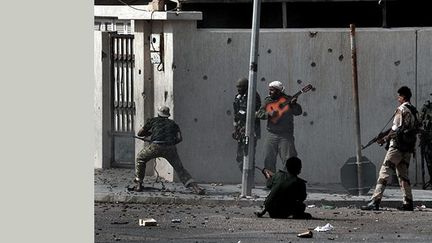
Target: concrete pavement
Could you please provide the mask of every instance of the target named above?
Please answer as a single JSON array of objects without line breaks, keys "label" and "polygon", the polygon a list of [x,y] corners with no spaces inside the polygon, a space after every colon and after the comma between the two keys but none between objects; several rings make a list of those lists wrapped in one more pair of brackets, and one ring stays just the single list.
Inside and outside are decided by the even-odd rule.
[{"label": "concrete pavement", "polygon": [[[206,195],[202,196],[196,195],[186,188],[181,183],[163,182],[166,189],[162,190],[162,183],[155,181],[156,177],[146,177],[144,185],[146,190],[139,192],[128,191],[127,188],[135,185],[132,181],[134,174],[133,169],[126,169],[117,168],[113,169],[95,169],[94,178],[94,202],[124,203],[150,203],[159,204],[224,205],[229,206],[233,205],[246,206],[260,206],[269,192],[263,185],[258,185],[253,189],[251,198],[239,198],[241,190],[240,185],[227,185],[217,182],[206,184],[200,184],[206,191]],[[372,190],[365,196],[350,196],[340,184],[307,184],[307,191],[308,195],[305,203],[311,207],[340,207],[353,206],[358,207],[364,204],[369,200]],[[385,192],[383,200],[381,204],[382,207],[395,207],[400,206],[402,198],[401,190],[397,187],[388,187]],[[419,185],[413,189],[414,202],[415,206],[420,206],[424,205],[428,208],[432,208],[432,190],[422,190]]]}]

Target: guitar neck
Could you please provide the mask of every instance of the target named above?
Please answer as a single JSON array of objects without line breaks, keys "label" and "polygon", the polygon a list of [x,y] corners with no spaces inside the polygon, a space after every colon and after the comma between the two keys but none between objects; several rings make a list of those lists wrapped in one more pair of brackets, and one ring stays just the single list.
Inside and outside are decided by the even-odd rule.
[{"label": "guitar neck", "polygon": [[292,98],[296,98],[301,94],[303,93],[301,90],[299,91],[292,96]]},{"label": "guitar neck", "polygon": [[290,104],[290,103],[293,98],[297,98],[299,95],[303,93],[301,90],[299,91],[292,96],[291,99],[286,101],[282,103],[283,106],[289,104]]}]

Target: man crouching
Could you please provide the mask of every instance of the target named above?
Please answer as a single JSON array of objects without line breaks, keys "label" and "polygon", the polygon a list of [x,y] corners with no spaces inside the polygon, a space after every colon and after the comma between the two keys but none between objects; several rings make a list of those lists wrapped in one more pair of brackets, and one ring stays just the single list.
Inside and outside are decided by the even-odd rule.
[{"label": "man crouching", "polygon": [[306,198],[306,181],[298,177],[301,171],[302,166],[300,158],[292,157],[286,161],[287,172],[281,170],[270,177],[266,186],[272,189],[264,202],[264,209],[260,212],[255,212],[256,216],[261,217],[268,211],[270,218],[287,218],[291,216],[296,219],[310,219],[313,217],[308,213],[304,212],[306,207],[304,203],[303,203]]},{"label": "man crouching", "polygon": [[143,191],[143,181],[145,174],[146,164],[149,160],[160,157],[165,158],[173,167],[178,174],[181,181],[187,188],[191,188],[196,194],[202,195],[206,193],[192,178],[188,171],[184,167],[177,153],[176,144],[182,141],[181,131],[178,125],[172,120],[168,118],[170,115],[169,107],[163,106],[158,109],[158,116],[148,120],[144,126],[138,133],[138,137],[150,137],[150,143],[141,150],[137,155],[135,167],[135,177],[134,181],[136,184],[134,190],[138,192]]}]

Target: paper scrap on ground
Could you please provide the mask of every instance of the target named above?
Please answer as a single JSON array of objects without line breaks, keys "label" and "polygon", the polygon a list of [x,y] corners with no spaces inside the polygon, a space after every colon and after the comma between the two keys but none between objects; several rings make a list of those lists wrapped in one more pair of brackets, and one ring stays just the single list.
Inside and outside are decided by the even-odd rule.
[{"label": "paper scrap on ground", "polygon": [[330,224],[328,223],[324,226],[318,226],[313,230],[320,232],[324,232],[332,230],[334,227]]},{"label": "paper scrap on ground", "polygon": [[146,218],[148,219],[139,219],[139,226],[157,226],[157,221],[155,219],[151,218]]}]

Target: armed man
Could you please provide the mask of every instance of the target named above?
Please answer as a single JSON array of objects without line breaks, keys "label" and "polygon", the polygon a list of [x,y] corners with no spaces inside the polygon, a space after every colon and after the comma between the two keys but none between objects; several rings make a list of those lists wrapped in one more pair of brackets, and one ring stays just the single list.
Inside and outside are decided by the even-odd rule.
[{"label": "armed man", "polygon": [[[241,78],[237,81],[236,85],[238,93],[236,95],[234,99],[233,105],[234,113],[234,132],[232,133],[233,139],[237,140],[237,151],[236,160],[239,168],[242,173],[243,167],[243,158],[247,149],[247,145],[245,143],[245,134],[246,120],[247,102],[248,80],[245,78]],[[260,120],[256,118],[255,123],[255,148],[257,143],[257,141],[260,137]],[[258,111],[261,105],[261,101],[260,97],[258,93],[256,93],[256,111]]]},{"label": "armed man", "polygon": [[408,173],[408,169],[411,155],[415,149],[418,120],[417,122],[417,109],[409,102],[412,95],[411,91],[407,86],[403,86],[397,91],[398,95],[397,99],[400,104],[395,112],[392,126],[385,136],[381,137],[376,142],[381,145],[388,143],[388,149],[380,170],[375,190],[370,201],[367,205],[361,207],[362,210],[379,210],[379,206],[386,186],[390,177],[390,173],[396,171],[397,176],[403,195],[403,203],[399,210],[408,211],[413,211],[413,197]]},{"label": "armed man", "polygon": [[[420,118],[422,125],[422,129],[420,135],[420,145],[422,165],[423,189],[427,189],[428,187],[432,187],[432,103],[429,99],[422,107],[420,113]],[[425,183],[424,175],[425,173],[424,168],[424,164],[426,164],[429,176],[429,181]]]},{"label": "armed man", "polygon": [[202,195],[206,193],[192,178],[188,171],[183,166],[177,152],[176,145],[182,141],[181,131],[178,125],[172,120],[168,118],[170,115],[170,110],[167,106],[163,106],[158,109],[158,116],[149,119],[138,133],[138,137],[145,137],[150,136],[150,144],[147,145],[138,153],[135,166],[135,177],[134,181],[136,184],[134,190],[138,192],[143,190],[143,181],[145,174],[146,164],[149,160],[160,157],[165,158],[173,167],[178,174],[181,181],[187,188],[191,188],[196,194]]}]

